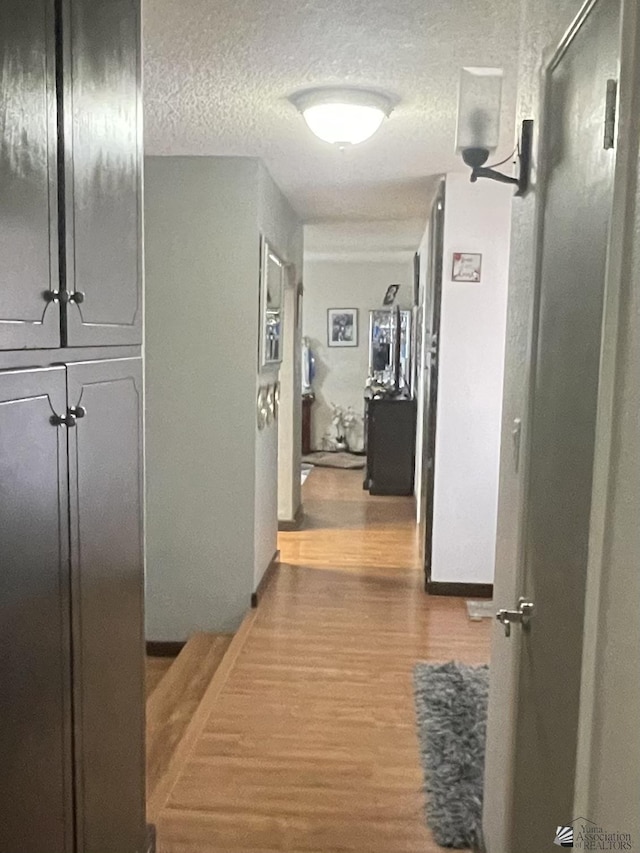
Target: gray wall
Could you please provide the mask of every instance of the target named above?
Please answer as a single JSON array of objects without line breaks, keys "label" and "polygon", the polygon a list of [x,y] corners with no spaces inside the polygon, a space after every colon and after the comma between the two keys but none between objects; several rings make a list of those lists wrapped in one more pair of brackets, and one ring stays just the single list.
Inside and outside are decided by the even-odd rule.
[{"label": "gray wall", "polygon": [[[185,157],[150,157],[146,159],[145,198],[147,409],[147,640],[183,640],[196,630],[233,631],[239,625],[256,587],[276,551],[278,512],[278,424],[257,431],[256,397],[259,384],[278,381],[278,368],[259,373],[258,355],[259,301],[259,240],[263,232],[283,260],[302,268],[302,226],[260,161],[247,158]],[[294,420],[299,394],[290,402],[289,417]],[[299,493],[299,474],[288,488]]]},{"label": "gray wall", "polygon": [[258,162],[238,158],[152,157],[146,159],[145,196],[146,321],[147,543],[147,640],[182,640],[195,630],[231,631],[237,628],[248,606],[253,585],[254,563],[255,392],[258,313],[257,288],[258,250]]}]

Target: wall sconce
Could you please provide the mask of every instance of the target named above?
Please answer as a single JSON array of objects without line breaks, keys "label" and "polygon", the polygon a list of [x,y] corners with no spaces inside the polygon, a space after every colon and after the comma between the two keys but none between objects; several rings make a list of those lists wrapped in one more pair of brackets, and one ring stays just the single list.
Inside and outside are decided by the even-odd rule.
[{"label": "wall sconce", "polygon": [[471,183],[483,178],[517,186],[517,196],[523,196],[529,187],[533,130],[533,120],[524,120],[516,151],[519,169],[518,177],[510,176],[496,170],[496,166],[500,166],[512,157],[491,166],[485,166],[491,152],[497,148],[499,137],[501,98],[503,69],[467,67],[462,69],[460,80],[456,142],[456,150],[460,153],[465,164],[471,168]]}]

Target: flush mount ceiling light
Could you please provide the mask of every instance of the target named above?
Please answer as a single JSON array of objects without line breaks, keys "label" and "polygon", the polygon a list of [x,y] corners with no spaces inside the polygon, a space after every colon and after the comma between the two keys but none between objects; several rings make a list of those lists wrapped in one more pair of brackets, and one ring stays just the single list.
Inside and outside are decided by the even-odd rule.
[{"label": "flush mount ceiling light", "polygon": [[290,100],[302,114],[310,130],[320,139],[341,148],[361,143],[373,136],[391,112],[394,105],[389,97],[379,92],[350,88],[323,88],[307,90],[293,95]]}]

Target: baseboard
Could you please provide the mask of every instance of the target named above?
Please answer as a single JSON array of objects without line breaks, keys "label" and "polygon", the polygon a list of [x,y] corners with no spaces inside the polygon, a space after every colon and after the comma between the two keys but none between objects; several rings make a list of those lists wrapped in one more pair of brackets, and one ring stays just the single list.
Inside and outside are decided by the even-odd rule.
[{"label": "baseboard", "polygon": [[299,530],[302,525],[304,518],[304,511],[302,503],[298,508],[293,519],[280,521],[278,523],[278,532],[290,532]]},{"label": "baseboard", "polygon": [[436,596],[443,596],[490,599],[493,597],[493,584],[442,582],[427,580],[425,587],[428,594]]},{"label": "baseboard", "polygon": [[278,549],[274,554],[256,590],[251,597],[251,607],[255,609],[258,605],[267,588],[271,581],[280,562],[280,552]]},{"label": "baseboard", "polygon": [[146,655],[153,657],[176,657],[182,650],[186,644],[186,642],[173,641],[146,641]]}]

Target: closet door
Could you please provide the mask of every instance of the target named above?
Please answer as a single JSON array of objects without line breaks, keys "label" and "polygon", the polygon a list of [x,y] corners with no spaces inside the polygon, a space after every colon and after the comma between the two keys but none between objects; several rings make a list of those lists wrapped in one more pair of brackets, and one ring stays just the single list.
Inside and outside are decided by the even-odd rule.
[{"label": "closet door", "polygon": [[65,168],[67,285],[71,300],[67,308],[67,343],[72,346],[140,343],[142,315],[141,292],[141,198],[140,0],[63,0],[63,31],[65,82]]},{"label": "closet door", "polygon": [[58,305],[49,300],[58,287],[57,170],[57,149],[54,0],[2,0],[0,6],[0,185],[0,349],[40,348],[57,347],[60,342],[60,317]]},{"label": "closet door", "polygon": [[77,417],[77,426],[69,432],[70,499],[74,654],[74,687],[78,850],[84,853],[134,853],[145,849],[144,712],[143,550],[142,539],[142,398],[141,359],[135,358],[74,364],[67,366],[68,400]]},{"label": "closet door", "polygon": [[0,753],[2,764],[0,775],[0,851],[11,853],[71,853],[73,849],[72,824],[70,671],[69,648],[69,579],[67,469],[67,428],[50,422],[54,414],[66,415],[65,370],[58,367],[41,370],[0,372]]}]

